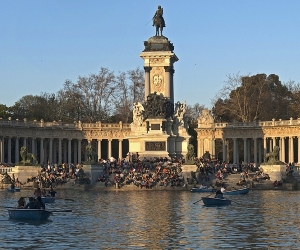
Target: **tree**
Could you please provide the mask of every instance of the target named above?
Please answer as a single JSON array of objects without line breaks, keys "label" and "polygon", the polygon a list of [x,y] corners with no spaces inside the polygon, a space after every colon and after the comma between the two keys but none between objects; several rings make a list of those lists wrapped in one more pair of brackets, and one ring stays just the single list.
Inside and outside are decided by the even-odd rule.
[{"label": "tree", "polygon": [[[197,151],[197,133],[195,129],[196,128],[198,127],[198,119],[200,115],[202,110],[205,108],[204,106],[199,104],[200,103],[197,103],[192,106],[191,105],[187,105],[186,116],[187,114],[188,119],[188,123],[189,127],[188,132],[190,136],[191,134],[190,142],[194,147],[196,153]],[[201,157],[199,156],[197,155],[197,157]]]},{"label": "tree", "polygon": [[57,101],[55,95],[56,94],[42,93],[40,96],[36,95],[28,95],[24,96],[11,107],[10,106],[10,110],[12,114],[12,119],[22,119],[26,118],[28,120],[38,120],[38,121],[42,119],[46,121],[50,121],[57,120],[58,116],[57,115]]},{"label": "tree", "polygon": [[9,107],[5,106],[7,105],[1,104],[0,105],[0,117],[3,119],[9,119],[7,118],[11,117],[11,115]]},{"label": "tree", "polygon": [[278,76],[274,74],[268,76],[265,74],[259,74],[252,76],[242,76],[238,75],[229,75],[226,83],[222,90],[217,94],[212,111],[215,117],[216,121],[223,122],[237,121],[244,122],[249,122],[259,120],[271,120],[272,118],[279,119],[286,119],[287,113],[286,113],[291,97],[291,93],[286,86],[281,83]]},{"label": "tree", "polygon": [[57,94],[57,99],[60,107],[58,113],[60,121],[61,120],[65,122],[84,121],[86,117],[86,114],[84,106],[84,96],[81,92],[77,85],[68,80],[66,80],[64,84],[63,89],[59,90]]},{"label": "tree", "polygon": [[106,68],[101,68],[98,74],[92,74],[88,77],[79,77],[77,82],[77,86],[83,95],[84,97],[84,104],[87,112],[86,121],[90,122],[94,122],[103,120],[107,120],[109,116],[113,115],[114,101],[114,96],[117,86],[114,73]]},{"label": "tree", "polygon": [[145,87],[144,82],[144,73],[139,67],[134,70],[129,70],[127,73],[127,75],[131,83],[130,86],[131,92],[132,90],[133,102],[131,103],[138,102],[142,102],[145,100],[144,95],[145,90],[144,87]]},{"label": "tree", "polygon": [[138,68],[134,70],[130,70],[126,73],[122,72],[116,77],[117,85],[118,87],[116,91],[115,106],[115,112],[114,119],[119,121],[123,121],[125,123],[132,121],[132,111],[134,102],[144,102],[144,72]]}]

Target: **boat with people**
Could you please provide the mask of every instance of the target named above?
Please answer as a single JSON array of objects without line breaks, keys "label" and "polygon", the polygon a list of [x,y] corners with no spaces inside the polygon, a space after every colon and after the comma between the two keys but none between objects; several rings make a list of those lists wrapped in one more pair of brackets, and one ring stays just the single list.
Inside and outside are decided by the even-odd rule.
[{"label": "boat with people", "polygon": [[14,208],[12,209],[8,209],[9,217],[10,218],[16,220],[21,220],[40,221],[47,221],[51,214],[51,212],[46,210],[40,209],[32,209],[24,208],[26,209]]},{"label": "boat with people", "polygon": [[202,200],[204,204],[204,205],[209,206],[224,206],[229,205],[231,204],[231,200],[223,198],[217,198],[207,197],[203,197]]},{"label": "boat with people", "polygon": [[231,190],[229,191],[224,191],[223,194],[226,195],[235,195],[244,194],[248,194],[250,189],[249,187],[243,187],[245,188]]},{"label": "boat with people", "polygon": [[10,192],[20,192],[20,188],[19,187],[15,187],[9,186],[8,188],[7,186],[7,191]]}]

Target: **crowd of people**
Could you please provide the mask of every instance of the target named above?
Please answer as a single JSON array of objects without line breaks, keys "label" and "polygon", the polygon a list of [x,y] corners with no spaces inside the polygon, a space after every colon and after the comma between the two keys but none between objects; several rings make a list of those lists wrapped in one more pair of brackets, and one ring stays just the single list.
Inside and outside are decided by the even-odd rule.
[{"label": "crowd of people", "polygon": [[66,163],[57,165],[51,164],[43,164],[37,176],[33,176],[27,179],[27,182],[33,182],[38,184],[36,185],[42,188],[54,188],[60,185],[62,185],[70,181],[76,182],[75,181],[79,178],[83,178],[85,175],[81,164],[77,164],[76,166],[73,164],[67,164]]},{"label": "crowd of people", "polygon": [[105,186],[116,185],[119,187],[126,185],[133,185],[139,188],[151,189],[155,186],[165,186],[176,187],[183,186],[185,181],[183,176],[181,167],[182,163],[181,159],[177,160],[178,159],[158,158],[160,157],[149,159],[151,160],[145,158],[141,160],[137,156],[130,161],[125,159],[121,160],[117,160],[111,157],[109,160],[100,160],[99,164],[103,164],[104,168],[103,173],[99,175],[98,180],[100,182],[105,182]]}]

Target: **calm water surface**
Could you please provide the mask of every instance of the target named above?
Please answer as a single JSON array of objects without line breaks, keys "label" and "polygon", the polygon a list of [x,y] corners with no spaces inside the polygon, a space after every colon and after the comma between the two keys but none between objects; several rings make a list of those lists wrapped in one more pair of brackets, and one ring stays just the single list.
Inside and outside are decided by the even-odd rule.
[{"label": "calm water surface", "polygon": [[[193,204],[206,194],[192,193],[184,191],[59,191],[58,195],[61,199],[57,200],[55,204],[48,204],[48,209],[72,209],[73,213],[54,213],[47,222],[41,224],[15,221],[8,219],[8,212],[4,206],[14,206],[20,196],[31,196],[33,191],[23,190],[19,193],[9,193],[5,191],[0,191],[0,200],[2,201],[0,209],[0,249],[157,249],[296,249],[300,249],[300,191],[252,191],[248,194],[243,196],[228,196],[232,201],[232,205],[225,207],[204,207],[202,201]],[[74,199],[74,201],[64,200],[65,199]]]}]

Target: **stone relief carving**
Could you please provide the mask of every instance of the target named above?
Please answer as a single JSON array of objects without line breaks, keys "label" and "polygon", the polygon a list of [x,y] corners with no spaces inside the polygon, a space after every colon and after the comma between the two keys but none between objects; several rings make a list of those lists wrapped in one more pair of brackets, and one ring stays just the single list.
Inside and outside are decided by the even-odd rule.
[{"label": "stone relief carving", "polygon": [[166,142],[160,141],[156,141],[152,142],[145,142],[145,150],[148,151],[165,151],[166,149]]},{"label": "stone relief carving", "polygon": [[209,109],[203,109],[198,119],[198,123],[204,125],[209,125],[214,124],[214,120],[211,114]]},{"label": "stone relief carving", "polygon": [[165,87],[164,80],[164,68],[162,67],[154,67],[152,71],[151,72],[151,92],[163,93]]},{"label": "stone relief carving", "polygon": [[149,59],[150,63],[156,64],[160,63],[164,63],[165,61],[165,59],[163,58],[151,58]]}]

